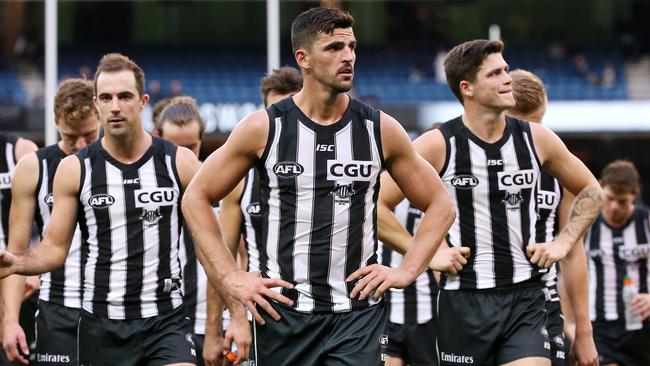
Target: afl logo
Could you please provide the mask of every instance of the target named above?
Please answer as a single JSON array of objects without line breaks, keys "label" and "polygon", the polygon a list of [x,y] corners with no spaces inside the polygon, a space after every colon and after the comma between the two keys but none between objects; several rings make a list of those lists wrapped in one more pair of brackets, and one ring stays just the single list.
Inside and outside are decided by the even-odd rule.
[{"label": "afl logo", "polygon": [[115,203],[115,198],[112,196],[108,194],[100,193],[102,194],[96,194],[90,197],[88,201],[88,203],[91,207],[100,209],[102,208],[106,208],[110,206]]},{"label": "afl logo", "polygon": [[260,216],[261,214],[261,207],[259,203],[255,202],[256,203],[252,203],[246,208],[246,212],[251,216]]},{"label": "afl logo", "polygon": [[298,163],[294,162],[288,162],[280,162],[276,163],[273,167],[273,172],[278,176],[284,178],[288,178],[295,177],[303,173],[304,169],[302,165]]},{"label": "afl logo", "polygon": [[43,199],[44,203],[51,207],[53,206],[53,195],[52,193],[48,193]]},{"label": "afl logo", "polygon": [[471,189],[479,184],[479,180],[475,176],[468,174],[464,174],[453,177],[451,181],[452,186],[458,189]]}]

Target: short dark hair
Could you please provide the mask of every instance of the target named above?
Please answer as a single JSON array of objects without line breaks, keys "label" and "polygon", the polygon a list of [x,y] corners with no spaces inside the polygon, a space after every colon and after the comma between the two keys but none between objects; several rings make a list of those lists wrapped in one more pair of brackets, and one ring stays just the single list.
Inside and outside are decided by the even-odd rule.
[{"label": "short dark hair", "polygon": [[502,53],[504,46],[503,42],[499,40],[493,41],[480,39],[465,42],[456,46],[450,51],[445,59],[444,64],[445,71],[448,84],[452,92],[463,105],[464,103],[462,94],[460,91],[460,82],[464,80],[470,82],[474,82],[478,71],[482,63],[488,55],[495,53]]},{"label": "short dark hair", "polygon": [[260,90],[263,102],[267,107],[267,98],[270,92],[274,91],[279,94],[297,93],[302,87],[302,75],[298,70],[292,67],[286,66],[274,70],[269,74],[262,78],[260,84]]},{"label": "short dark hair", "polygon": [[336,28],[351,28],[354,24],[354,18],[347,12],[342,11],[338,9],[317,7],[305,11],[297,16],[293,22],[291,28],[291,37],[292,47],[294,52],[300,48],[310,49],[319,32],[330,35]]},{"label": "short dark hair", "polygon": [[619,194],[631,193],[636,195],[640,190],[640,178],[639,173],[635,166],[631,161],[625,160],[616,160],[607,165],[603,170],[601,174],[601,182],[604,187],[608,187],[613,191]]},{"label": "short dark hair", "polygon": [[93,96],[94,94],[92,81],[78,78],[70,78],[61,82],[56,91],[54,99],[54,114],[57,121],[73,127],[93,114],[97,116],[97,111],[93,104]]},{"label": "short dark hair", "polygon": [[154,125],[156,126],[160,123],[159,118],[161,113],[164,109],[166,107],[170,104],[173,98],[174,97],[169,97],[161,99],[153,105],[152,110],[152,117]]},{"label": "short dark hair", "polygon": [[97,79],[101,72],[118,72],[124,70],[129,70],[133,72],[136,83],[136,88],[141,98],[145,93],[144,89],[145,81],[144,71],[134,62],[128,57],[118,53],[110,53],[105,55],[101,58],[95,74],[94,83],[94,90],[97,95]]},{"label": "short dark hair", "polygon": [[527,115],[545,106],[547,98],[547,93],[544,84],[538,76],[527,70],[518,69],[510,72],[509,74],[512,79],[512,87],[515,103],[515,107],[510,110],[521,115]]},{"label": "short dark hair", "polygon": [[194,98],[187,96],[172,97],[170,102],[162,111],[158,122],[156,125],[160,137],[163,137],[163,126],[166,121],[181,127],[186,125],[192,121],[197,121],[199,124],[199,137],[202,138],[205,130],[205,124],[198,109],[198,105],[194,99]]}]

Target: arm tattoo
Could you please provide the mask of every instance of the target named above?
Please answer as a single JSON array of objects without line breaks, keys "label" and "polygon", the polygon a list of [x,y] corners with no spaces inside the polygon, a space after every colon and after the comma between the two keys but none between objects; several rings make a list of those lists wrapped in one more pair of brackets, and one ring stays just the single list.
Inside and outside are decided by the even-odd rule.
[{"label": "arm tattoo", "polygon": [[600,187],[594,186],[588,186],[581,191],[576,197],[572,205],[569,216],[569,220],[562,230],[560,234],[568,237],[572,243],[578,240],[584,234],[600,212],[603,200],[602,193]]}]

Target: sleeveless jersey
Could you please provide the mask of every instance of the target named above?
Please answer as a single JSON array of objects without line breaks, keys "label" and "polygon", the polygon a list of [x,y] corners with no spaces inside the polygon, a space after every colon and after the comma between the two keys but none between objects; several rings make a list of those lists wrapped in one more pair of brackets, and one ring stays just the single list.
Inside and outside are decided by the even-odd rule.
[{"label": "sleeveless jersey", "polygon": [[[556,178],[542,170],[538,182],[538,190],[537,199],[539,216],[536,225],[536,242],[540,243],[549,242],[555,239],[559,229],[559,219],[557,213],[557,209],[562,198],[563,193],[562,188]],[[559,294],[557,290],[557,262],[550,269],[542,278],[546,285],[544,292],[548,301],[560,301]]]},{"label": "sleeveless jersey", "polygon": [[376,203],[379,191],[379,175],[384,165],[380,133],[380,112],[352,98],[341,120],[331,125],[323,126],[312,121],[301,112],[290,97],[266,109],[270,118],[268,142],[258,167],[260,175],[260,209],[264,218],[262,238],[258,243],[260,268],[264,276],[283,279],[296,285],[292,290],[282,289],[283,293],[294,300],[294,310],[301,312],[317,312],[321,313],[342,312],[370,306],[375,301],[350,299],[349,294],[355,283],[345,282],[346,277],[361,267],[377,262],[376,216],[377,212]]},{"label": "sleeveless jersey", "polygon": [[468,262],[458,275],[443,275],[441,285],[446,290],[505,288],[513,286],[541,286],[540,276],[549,271],[531,264],[524,249],[527,245],[535,242],[537,214],[537,182],[541,165],[537,157],[528,123],[507,117],[503,136],[495,143],[485,143],[464,126],[460,116],[443,124],[440,128],[446,143],[446,159],[440,174],[456,207],[457,215],[447,237],[448,244],[455,246],[468,246],[471,252]]},{"label": "sleeveless jersey", "polygon": [[624,304],[622,295],[623,281],[626,274],[631,277],[636,290],[641,293],[648,293],[648,284],[650,280],[648,272],[650,253],[650,244],[649,213],[648,209],[636,207],[628,222],[621,229],[608,226],[601,213],[584,238],[588,258],[589,278],[589,298],[590,316],[592,320],[603,321],[609,321],[625,318]]},{"label": "sleeveless jersey", "polygon": [[259,175],[255,169],[251,169],[245,179],[245,184],[240,201],[240,205],[243,217],[243,224],[242,231],[245,240],[248,257],[248,272],[255,272],[260,271],[259,263],[260,259],[260,253],[258,249],[257,241],[261,239],[262,235],[262,227],[264,218],[262,216],[260,201],[259,186]]},{"label": "sleeveless jersey", "polygon": [[115,319],[137,319],[150,317],[169,312],[182,304],[181,283],[181,274],[179,262],[179,240],[182,224],[180,205],[180,181],[176,168],[176,146],[169,142],[153,137],[152,145],[139,160],[131,164],[123,164],[108,154],[98,140],[77,154],[81,164],[80,202],[79,223],[84,242],[82,253],[84,266],[83,309],[100,317]]},{"label": "sleeveless jersey", "polygon": [[[81,307],[81,233],[77,224],[65,264],[62,268],[41,275],[41,285],[38,299],[77,309]],[[39,165],[39,172],[38,181],[35,193],[35,199],[37,203],[35,213],[35,220],[42,239],[45,235],[50,218],[53,204],[53,183],[55,174],[59,164],[67,155],[59,148],[58,143],[39,149],[36,153]]]},{"label": "sleeveless jersey", "polygon": [[15,169],[16,161],[15,150],[17,137],[12,135],[0,134],[0,162],[0,249],[7,249],[9,225],[9,213],[11,205],[11,191],[12,177]]}]

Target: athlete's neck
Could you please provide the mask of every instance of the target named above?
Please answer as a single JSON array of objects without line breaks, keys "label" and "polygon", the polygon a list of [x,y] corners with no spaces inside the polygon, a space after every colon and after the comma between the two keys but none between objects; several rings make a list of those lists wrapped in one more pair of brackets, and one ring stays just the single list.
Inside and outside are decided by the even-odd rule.
[{"label": "athlete's neck", "polygon": [[152,137],[142,129],[122,138],[116,138],[107,134],[102,138],[101,143],[102,147],[115,159],[120,162],[126,164],[130,164],[139,160],[146,152],[152,144]]},{"label": "athlete's neck", "polygon": [[603,219],[610,227],[617,228],[621,228],[625,226],[629,221],[634,213],[635,208],[633,205],[631,209],[630,209],[628,214],[624,217],[619,218],[613,217],[608,216],[605,212],[606,211],[601,211],[603,218]]},{"label": "athlete's neck", "polygon": [[346,111],[351,98],[345,93],[333,93],[320,90],[307,90],[304,88],[292,97],[294,102],[301,111],[315,123],[326,126],[333,124],[340,120]]},{"label": "athlete's neck", "polygon": [[62,140],[57,143],[57,144],[59,148],[66,156],[69,155],[73,154],[73,151],[66,146],[63,140]]},{"label": "athlete's neck", "polygon": [[468,108],[466,105],[465,111],[462,117],[463,124],[475,135],[482,140],[488,143],[492,143],[498,141],[503,135],[506,126],[505,119],[505,110],[497,111],[479,106],[479,107]]}]

